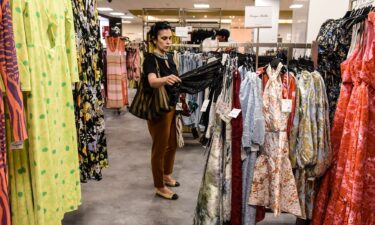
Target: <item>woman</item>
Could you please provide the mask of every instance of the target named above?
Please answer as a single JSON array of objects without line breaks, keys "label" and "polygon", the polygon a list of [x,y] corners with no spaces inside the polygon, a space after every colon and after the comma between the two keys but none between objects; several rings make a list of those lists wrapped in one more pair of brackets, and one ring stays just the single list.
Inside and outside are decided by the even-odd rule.
[{"label": "woman", "polygon": [[[168,22],[157,22],[151,29],[150,31],[152,42],[155,48],[153,54],[147,55],[144,61],[143,68],[145,78],[144,80],[149,83],[145,85],[154,88],[158,88],[165,86],[170,101],[170,105],[173,109],[156,119],[148,120],[147,122],[149,131],[153,141],[151,161],[154,184],[157,195],[170,200],[177,200],[179,196],[166,186],[173,187],[178,187],[180,184],[174,179],[172,177],[173,168],[177,146],[176,135],[175,112],[175,107],[179,96],[175,90],[174,86],[181,82],[180,78],[177,76],[178,72],[172,58],[167,53],[172,43],[172,34],[171,27]],[[160,73],[160,78],[156,77],[158,72]]]}]

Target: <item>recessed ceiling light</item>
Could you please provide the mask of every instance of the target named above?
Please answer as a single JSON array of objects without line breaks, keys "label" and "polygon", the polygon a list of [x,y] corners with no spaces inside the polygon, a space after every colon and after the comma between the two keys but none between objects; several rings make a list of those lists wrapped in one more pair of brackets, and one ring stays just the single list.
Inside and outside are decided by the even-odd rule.
[{"label": "recessed ceiling light", "polygon": [[293,22],[293,20],[291,19],[279,19],[278,23],[281,24],[292,24]]},{"label": "recessed ceiling light", "polygon": [[112,8],[104,7],[98,7],[98,9],[97,7],[98,11],[104,11],[102,12],[107,11],[108,12],[109,11],[113,11],[113,9]]},{"label": "recessed ceiling light", "polygon": [[289,8],[294,9],[302,8],[303,6],[303,4],[292,4],[292,6],[291,4]]},{"label": "recessed ceiling light", "polygon": [[194,4],[194,8],[210,8],[210,5],[208,4]]},{"label": "recessed ceiling light", "polygon": [[229,24],[232,23],[232,20],[230,19],[223,19],[222,18],[221,23]]},{"label": "recessed ceiling light", "polygon": [[204,15],[204,18],[207,18],[207,15]]},{"label": "recessed ceiling light", "polygon": [[123,16],[120,18],[127,19],[134,19],[134,17],[132,16]]},{"label": "recessed ceiling light", "polygon": [[229,18],[234,19],[236,17],[234,16],[229,16]]},{"label": "recessed ceiling light", "polygon": [[122,23],[129,24],[133,22],[126,20],[122,20]]},{"label": "recessed ceiling light", "polygon": [[126,14],[119,12],[112,12],[109,14],[116,16],[123,16]]}]

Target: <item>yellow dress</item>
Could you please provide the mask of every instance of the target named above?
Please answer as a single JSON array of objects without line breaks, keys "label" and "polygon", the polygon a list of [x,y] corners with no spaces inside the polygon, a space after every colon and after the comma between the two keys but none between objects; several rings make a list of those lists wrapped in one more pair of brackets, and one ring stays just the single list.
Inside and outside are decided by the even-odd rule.
[{"label": "yellow dress", "polygon": [[74,26],[71,1],[67,0],[53,1],[27,0],[10,0],[11,4],[18,61],[20,69],[21,87],[26,92],[25,103],[29,140],[22,150],[13,151],[9,150],[9,166],[12,214],[13,225],[60,225],[65,213],[77,209],[80,204],[81,196],[77,143],[77,138],[72,91],[72,83],[78,81],[78,73]]}]

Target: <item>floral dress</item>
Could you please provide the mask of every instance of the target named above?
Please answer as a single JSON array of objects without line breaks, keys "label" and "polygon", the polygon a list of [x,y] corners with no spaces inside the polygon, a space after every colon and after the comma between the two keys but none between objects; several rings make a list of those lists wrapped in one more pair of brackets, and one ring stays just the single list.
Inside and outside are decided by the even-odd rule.
[{"label": "floral dress", "polygon": [[75,85],[74,95],[75,103],[76,124],[78,133],[78,137],[81,181],[85,182],[89,179],[94,179],[99,180],[103,177],[101,173],[102,169],[108,166],[108,159],[107,146],[105,132],[105,126],[103,106],[104,106],[104,99],[101,90],[103,75],[102,46],[100,40],[100,33],[97,6],[96,0],[72,0],[73,7],[78,57],[78,64],[80,82]]},{"label": "floral dress", "polygon": [[[354,69],[350,75],[353,86],[350,95],[345,98],[340,99],[344,104],[348,101],[346,109],[342,112],[338,111],[336,119],[342,119],[343,126],[341,142],[337,154],[337,160],[336,171],[332,172],[333,188],[328,203],[327,210],[322,224],[329,225],[333,224],[338,225],[370,225],[375,224],[375,152],[375,89],[375,76],[374,72],[375,66],[374,54],[375,52],[374,37],[375,39],[374,29],[375,13],[370,13],[368,21],[366,23],[365,42],[359,45],[365,54],[359,54],[358,60],[354,61]],[[341,117],[345,113],[345,118]],[[333,133],[333,137],[337,134]]]},{"label": "floral dress", "polygon": [[265,128],[266,126],[264,148],[261,153],[256,162],[254,173],[254,178],[251,192],[249,200],[249,204],[269,207],[273,210],[275,215],[280,215],[281,212],[287,212],[301,217],[301,212],[295,179],[292,171],[292,167],[289,158],[289,152],[287,128],[289,117],[289,113],[281,112],[282,90],[282,82],[280,74],[283,65],[280,63],[276,71],[271,71],[270,65],[267,71],[269,78],[264,91],[263,98],[263,110],[265,121]]}]

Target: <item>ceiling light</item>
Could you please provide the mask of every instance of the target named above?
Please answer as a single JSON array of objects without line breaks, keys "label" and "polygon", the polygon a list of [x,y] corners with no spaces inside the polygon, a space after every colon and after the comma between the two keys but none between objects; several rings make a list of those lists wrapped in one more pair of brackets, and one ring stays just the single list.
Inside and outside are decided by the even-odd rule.
[{"label": "ceiling light", "polygon": [[133,22],[126,20],[122,20],[122,23],[129,24]]},{"label": "ceiling light", "polygon": [[210,8],[210,5],[208,4],[194,4],[194,8]]},{"label": "ceiling light", "polygon": [[207,15],[204,15],[204,18],[207,18]]},{"label": "ceiling light", "polygon": [[222,18],[221,23],[228,24],[232,23],[232,20],[230,19],[223,19]]},{"label": "ceiling light", "polygon": [[132,16],[123,16],[120,18],[127,19],[134,19],[134,17]]},{"label": "ceiling light", "polygon": [[112,8],[104,7],[98,7],[98,9],[97,7],[98,11],[104,11],[102,12],[108,11],[106,12],[110,11],[114,11],[113,10]]},{"label": "ceiling light", "polygon": [[229,18],[234,19],[236,17],[234,16],[229,16]]},{"label": "ceiling light", "polygon": [[111,12],[110,14],[114,16],[123,16],[126,14],[119,12]]},{"label": "ceiling light", "polygon": [[303,4],[292,4],[292,6],[291,4],[289,8],[292,9],[296,9],[304,7],[303,6]]},{"label": "ceiling light", "polygon": [[291,19],[279,19],[278,23],[281,24],[292,24],[293,22],[293,20]]}]

